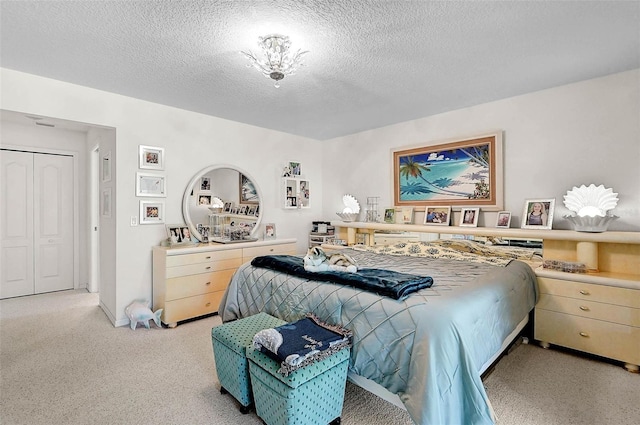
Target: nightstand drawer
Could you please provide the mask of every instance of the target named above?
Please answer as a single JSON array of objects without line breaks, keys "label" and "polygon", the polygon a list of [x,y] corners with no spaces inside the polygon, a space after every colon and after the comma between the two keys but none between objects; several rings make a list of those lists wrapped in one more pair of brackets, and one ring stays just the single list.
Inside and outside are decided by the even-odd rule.
[{"label": "nightstand drawer", "polygon": [[233,259],[234,258],[241,258],[241,250],[236,249],[234,250],[212,251],[207,251],[199,253],[180,255],[167,256],[166,261],[166,267],[172,267],[209,262],[213,261]]},{"label": "nightstand drawer", "polygon": [[217,312],[222,298],[224,294],[224,291],[215,292],[166,302],[164,308],[162,321],[165,323],[175,323],[183,320]]},{"label": "nightstand drawer", "polygon": [[633,308],[586,300],[552,295],[542,293],[536,306],[536,309],[542,309],[589,318],[602,320],[625,325],[640,327],[640,309]]},{"label": "nightstand drawer", "polygon": [[165,299],[168,301],[213,292],[226,290],[228,284],[236,269],[228,269],[226,270],[167,279],[166,284],[166,292]]},{"label": "nightstand drawer", "polygon": [[186,265],[175,267],[168,267],[166,271],[166,278],[171,278],[211,272],[229,269],[237,269],[242,263],[242,258],[231,258],[231,259]]},{"label": "nightstand drawer", "polygon": [[556,295],[584,300],[588,300],[629,307],[640,308],[640,291],[632,289],[593,284],[564,280],[541,277],[537,277],[540,293]]},{"label": "nightstand drawer", "polygon": [[535,339],[570,348],[634,364],[640,364],[640,328],[622,325],[604,321],[580,317],[546,310],[536,309],[535,314]]}]

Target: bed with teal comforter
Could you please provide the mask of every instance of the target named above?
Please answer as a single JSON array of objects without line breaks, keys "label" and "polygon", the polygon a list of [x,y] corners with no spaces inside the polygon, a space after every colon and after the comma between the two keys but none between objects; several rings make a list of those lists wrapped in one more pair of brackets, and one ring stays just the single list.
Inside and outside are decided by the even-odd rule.
[{"label": "bed with teal comforter", "polygon": [[533,308],[537,300],[537,289],[535,275],[530,266],[511,254],[493,257],[485,252],[479,253],[465,244],[460,255],[447,252],[455,244],[435,245],[422,242],[389,247],[347,251],[358,263],[359,267],[369,267],[433,277],[433,285],[398,300],[347,286],[298,277],[245,263],[234,275],[221,303],[219,312],[224,322],[264,312],[288,321],[295,321],[312,312],[325,322],[344,326],[353,332],[353,345],[349,368],[350,372],[373,381],[399,397],[415,424],[490,424],[496,421],[481,379],[481,367],[499,351],[504,341]]}]

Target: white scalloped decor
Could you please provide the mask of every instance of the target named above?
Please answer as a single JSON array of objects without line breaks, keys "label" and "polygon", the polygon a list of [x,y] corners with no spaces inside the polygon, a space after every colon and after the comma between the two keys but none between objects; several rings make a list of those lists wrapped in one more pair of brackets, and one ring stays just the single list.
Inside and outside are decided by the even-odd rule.
[{"label": "white scalloped decor", "polygon": [[574,212],[580,217],[603,217],[607,215],[607,211],[611,210],[616,207],[618,201],[617,194],[613,192],[611,188],[606,188],[602,185],[596,186],[592,184],[588,186],[583,185],[578,188],[574,186],[572,190],[568,191],[564,198],[564,205],[570,210]]}]

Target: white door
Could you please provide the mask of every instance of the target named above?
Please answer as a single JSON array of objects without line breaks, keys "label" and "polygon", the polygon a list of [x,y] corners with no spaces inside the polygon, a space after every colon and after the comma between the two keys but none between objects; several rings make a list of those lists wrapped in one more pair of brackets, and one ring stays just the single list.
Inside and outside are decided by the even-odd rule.
[{"label": "white door", "polygon": [[69,156],[41,154],[34,154],[34,246],[35,293],[40,293],[68,289],[73,289],[74,242],[73,226],[74,218],[73,179],[73,159]]},{"label": "white door", "polygon": [[5,298],[73,288],[74,248],[73,224],[74,220],[73,189],[73,158],[68,156],[9,151],[2,151],[1,193],[0,234],[1,247],[0,264],[1,275],[0,286],[0,298]]},{"label": "white door", "polygon": [[0,150],[0,260],[0,298],[5,298],[33,294],[35,290],[34,282],[33,241],[33,153]]}]

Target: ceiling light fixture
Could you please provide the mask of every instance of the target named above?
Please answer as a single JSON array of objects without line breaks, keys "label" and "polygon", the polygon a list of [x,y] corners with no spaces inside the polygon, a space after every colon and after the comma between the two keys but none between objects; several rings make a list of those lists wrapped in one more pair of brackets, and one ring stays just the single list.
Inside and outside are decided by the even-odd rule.
[{"label": "ceiling light fixture", "polygon": [[249,66],[253,66],[258,70],[266,77],[275,80],[275,87],[280,88],[280,82],[285,76],[294,74],[299,67],[303,65],[302,58],[308,51],[301,51],[300,49],[293,55],[289,50],[291,43],[288,36],[276,34],[271,34],[263,37],[259,37],[258,45],[262,48],[265,58],[260,60],[253,52],[240,52],[248,58],[250,62]]}]

